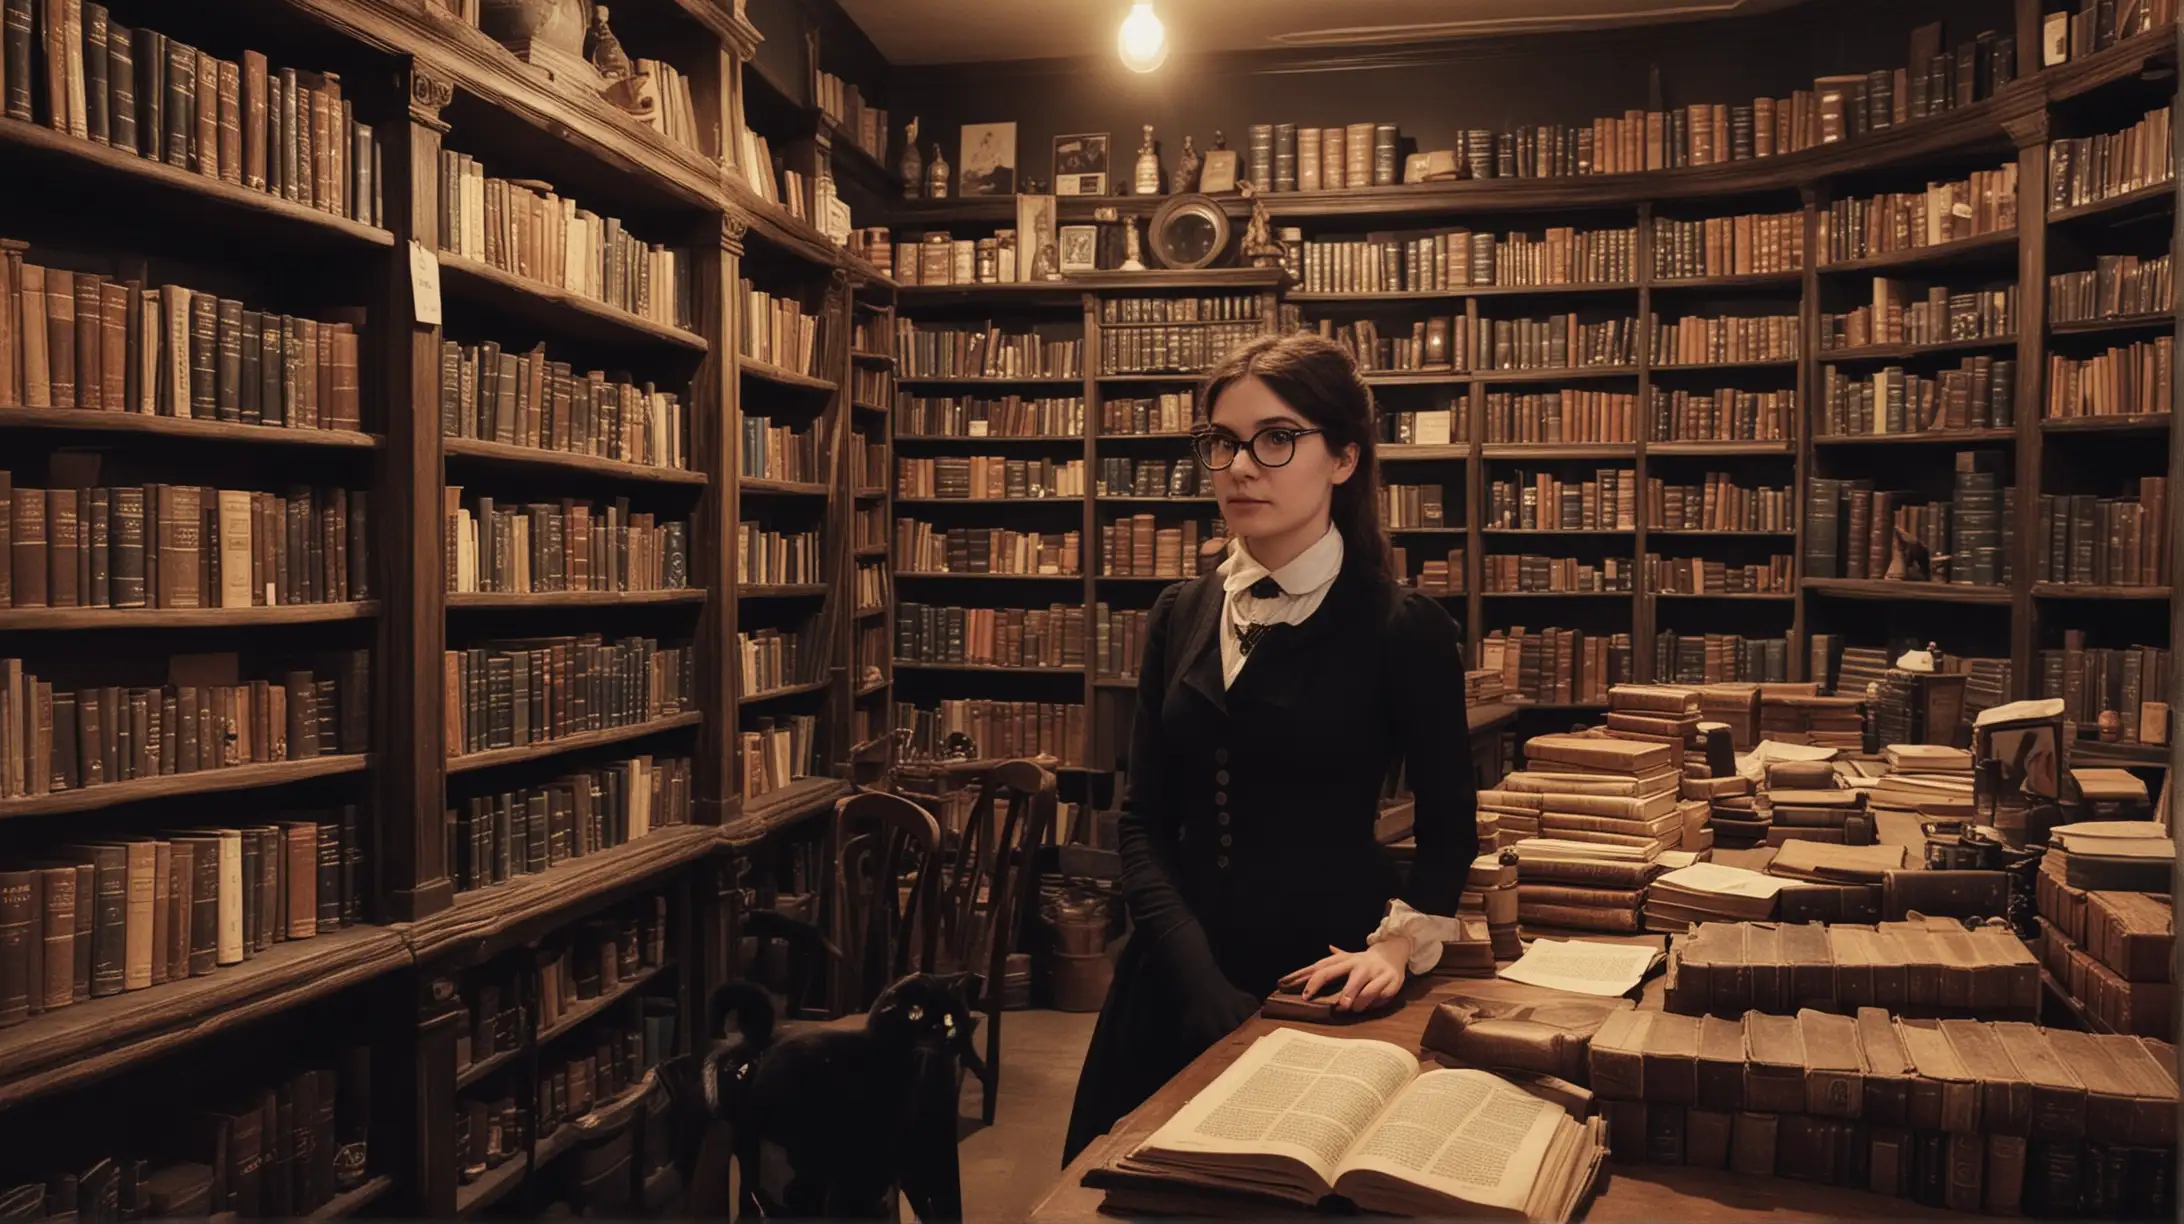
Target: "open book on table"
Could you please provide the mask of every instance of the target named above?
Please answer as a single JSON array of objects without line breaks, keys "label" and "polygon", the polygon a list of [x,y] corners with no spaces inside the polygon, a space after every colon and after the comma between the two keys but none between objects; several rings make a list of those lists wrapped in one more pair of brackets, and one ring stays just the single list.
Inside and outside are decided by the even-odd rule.
[{"label": "open book on table", "polygon": [[1402,1215],[1560,1221],[1574,1214],[1596,1177],[1606,1147],[1598,1120],[1585,1122],[1485,1071],[1431,1068],[1400,1047],[1380,1041],[1332,1038],[1281,1028],[1259,1040],[1121,1163],[1127,1173],[1309,1205],[1336,1194],[1366,1210]]}]

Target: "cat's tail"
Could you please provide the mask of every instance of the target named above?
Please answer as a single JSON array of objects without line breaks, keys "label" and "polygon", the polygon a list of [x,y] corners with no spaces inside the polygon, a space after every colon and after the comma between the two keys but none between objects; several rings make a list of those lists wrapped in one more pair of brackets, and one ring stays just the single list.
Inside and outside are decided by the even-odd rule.
[{"label": "cat's tail", "polygon": [[734,1031],[741,1035],[745,1058],[752,1058],[767,1048],[773,1039],[776,1020],[773,1001],[764,988],[753,982],[739,980],[725,983],[716,990],[711,1001],[709,1031],[718,1040],[728,1036],[728,1021],[733,1020]]}]

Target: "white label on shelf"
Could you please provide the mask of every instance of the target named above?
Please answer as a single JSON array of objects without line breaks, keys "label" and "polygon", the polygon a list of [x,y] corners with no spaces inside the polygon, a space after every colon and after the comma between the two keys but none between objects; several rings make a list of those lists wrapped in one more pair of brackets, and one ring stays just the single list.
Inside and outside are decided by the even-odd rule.
[{"label": "white label on shelf", "polygon": [[968,435],[972,437],[988,437],[988,421],[980,419],[968,421]]},{"label": "white label on shelf", "polygon": [[415,323],[434,327],[442,323],[438,260],[435,255],[414,239],[409,242],[410,269],[413,295]]},{"label": "white label on shelf", "polygon": [[1415,426],[1415,443],[1422,445],[1448,445],[1451,440],[1452,413],[1448,411],[1423,411],[1417,414]]}]

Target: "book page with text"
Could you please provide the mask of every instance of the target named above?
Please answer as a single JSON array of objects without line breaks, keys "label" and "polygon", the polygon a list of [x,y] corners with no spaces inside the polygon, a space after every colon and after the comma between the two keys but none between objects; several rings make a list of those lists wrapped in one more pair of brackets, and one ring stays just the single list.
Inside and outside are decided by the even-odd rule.
[{"label": "book page with text", "polygon": [[1274,1153],[1298,1158],[1329,1184],[1344,1153],[1418,1073],[1417,1059],[1399,1047],[1379,1041],[1325,1038],[1293,1029],[1280,1029],[1262,1038],[1155,1133],[1143,1147],[1173,1153]]},{"label": "book page with text", "polygon": [[1338,1167],[1337,1178],[1354,1170],[1379,1173],[1479,1205],[1522,1213],[1564,1112],[1488,1073],[1467,1068],[1427,1071],[1402,1092]]}]

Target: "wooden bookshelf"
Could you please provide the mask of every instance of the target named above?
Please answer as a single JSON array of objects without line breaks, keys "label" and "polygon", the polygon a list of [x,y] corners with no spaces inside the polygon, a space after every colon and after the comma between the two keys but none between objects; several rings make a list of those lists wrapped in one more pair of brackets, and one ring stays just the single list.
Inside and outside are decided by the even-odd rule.
[{"label": "wooden bookshelf", "polygon": [[371,754],[333,754],[297,760],[255,763],[135,779],[29,797],[0,800],[0,820],[95,811],[124,805],[184,797],[260,790],[309,780],[366,772],[372,766]]},{"label": "wooden bookshelf", "polygon": [[0,608],[0,632],[93,630],[253,628],[369,620],[381,615],[381,603],[375,599],[358,601],[237,608],[170,609],[166,608],[117,609],[109,608]]},{"label": "wooden bookshelf", "polygon": [[570,735],[525,745],[483,751],[448,757],[445,770],[451,774],[503,767],[625,742],[699,724],[705,715],[692,711],[638,723]]}]

